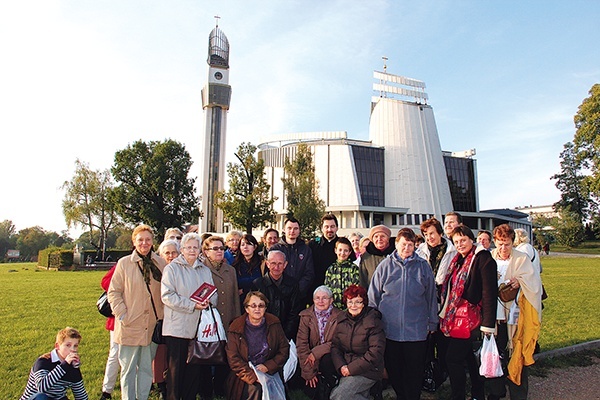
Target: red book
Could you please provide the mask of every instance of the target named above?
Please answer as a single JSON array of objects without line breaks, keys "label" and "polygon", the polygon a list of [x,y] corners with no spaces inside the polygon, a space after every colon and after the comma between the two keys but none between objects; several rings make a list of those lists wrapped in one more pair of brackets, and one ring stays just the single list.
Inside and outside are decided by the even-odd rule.
[{"label": "red book", "polygon": [[200,303],[200,302],[204,302],[208,300],[217,290],[216,286],[213,285],[206,282],[205,282],[189,297],[193,300]]}]

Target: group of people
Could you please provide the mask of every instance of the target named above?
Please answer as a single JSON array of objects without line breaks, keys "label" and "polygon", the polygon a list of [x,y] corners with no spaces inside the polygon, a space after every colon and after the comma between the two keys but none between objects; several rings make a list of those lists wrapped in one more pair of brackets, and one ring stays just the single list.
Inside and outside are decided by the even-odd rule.
[{"label": "group of people", "polygon": [[[293,218],[286,219],[282,237],[276,229],[266,229],[260,244],[254,236],[233,231],[224,238],[173,229],[168,231],[156,254],[153,250],[154,234],[150,226],[140,225],[132,233],[134,253],[119,260],[103,281],[115,317],[107,320],[111,343],[101,398],[110,398],[120,367],[122,399],[147,399],[154,381],[164,397],[171,400],[222,397],[230,399],[262,399],[261,373],[279,380],[290,353],[290,341],[295,342],[298,359],[297,371],[286,386],[301,387],[312,399],[366,399],[381,396],[382,382],[387,379],[399,399],[419,399],[429,362],[436,360],[440,372],[436,387],[449,376],[453,399],[466,399],[466,369],[471,377],[471,399],[496,399],[505,397],[507,383],[512,399],[527,399],[527,378],[541,324],[541,268],[536,250],[527,243],[527,234],[504,224],[496,227],[493,232],[481,231],[476,237],[457,212],[446,214],[444,224],[432,217],[419,226],[424,242],[420,244],[413,229],[401,228],[395,238],[385,224],[372,227],[367,238],[358,233],[338,238],[338,220],[329,213],[321,219],[322,235],[307,243],[300,237],[300,222]],[[196,339],[202,310],[211,309],[218,313],[227,337],[227,365],[199,365],[186,362],[190,342]],[[496,335],[496,341],[506,363],[504,376],[486,381],[479,373],[473,344],[485,335]],[[210,298],[199,302],[189,297],[205,282],[218,288]],[[71,373],[75,357],[61,352],[57,337],[56,357],[64,372]],[[500,301],[497,288],[503,283],[519,291],[513,300]],[[160,319],[165,345],[152,343],[153,329]],[[35,393],[29,384],[22,399],[33,399]]]}]

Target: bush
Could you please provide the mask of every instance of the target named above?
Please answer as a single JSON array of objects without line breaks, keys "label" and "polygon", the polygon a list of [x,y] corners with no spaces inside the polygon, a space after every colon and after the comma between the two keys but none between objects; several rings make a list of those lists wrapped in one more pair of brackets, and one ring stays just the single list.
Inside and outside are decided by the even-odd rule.
[{"label": "bush", "polygon": [[62,267],[71,267],[73,264],[73,250],[68,250],[62,249],[58,247],[50,247],[45,249],[38,252],[38,265],[47,268],[54,268],[58,269]]}]

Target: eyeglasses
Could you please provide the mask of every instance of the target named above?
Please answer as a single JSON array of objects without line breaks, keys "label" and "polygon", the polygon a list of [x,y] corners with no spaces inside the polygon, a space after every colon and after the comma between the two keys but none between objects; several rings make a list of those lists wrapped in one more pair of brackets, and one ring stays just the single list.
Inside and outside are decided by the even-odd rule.
[{"label": "eyeglasses", "polygon": [[198,251],[199,249],[199,247],[195,246],[187,246],[182,248],[185,250],[190,251]]},{"label": "eyeglasses", "polygon": [[225,249],[225,247],[223,246],[213,246],[215,247],[210,247],[205,250],[220,251],[224,251]]},{"label": "eyeglasses", "polygon": [[347,305],[350,306],[358,306],[363,304],[365,302],[362,300],[347,300]]},{"label": "eyeglasses", "polygon": [[264,304],[249,304],[245,307],[253,308],[253,309],[257,308],[262,309],[266,308],[266,305]]},{"label": "eyeglasses", "polygon": [[167,239],[174,240],[180,240],[183,238],[180,236],[171,236]]}]

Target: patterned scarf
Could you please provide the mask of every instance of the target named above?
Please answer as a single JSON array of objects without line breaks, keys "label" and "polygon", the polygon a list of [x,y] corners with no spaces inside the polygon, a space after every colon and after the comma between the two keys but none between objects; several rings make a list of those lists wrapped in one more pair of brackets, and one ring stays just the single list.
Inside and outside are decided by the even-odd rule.
[{"label": "patterned scarf", "polygon": [[471,250],[464,259],[460,253],[453,258],[449,267],[449,277],[444,283],[442,289],[442,299],[448,298],[444,307],[445,313],[440,322],[440,329],[444,334],[448,336],[450,330],[453,325],[456,311],[461,302],[465,284],[468,277],[475,253],[476,246],[473,246]]},{"label": "patterned scarf", "polygon": [[161,272],[152,260],[152,249],[148,254],[144,256],[140,254],[137,250],[135,250],[136,254],[142,259],[142,271],[144,279],[147,285],[151,284],[150,283],[150,274],[156,281],[161,282],[162,276]]},{"label": "patterned scarf", "polygon": [[440,245],[433,247],[427,245],[430,251],[429,262],[432,268],[434,277],[435,277],[437,273],[442,260],[447,250],[448,242],[442,238],[442,242]]},{"label": "patterned scarf", "polygon": [[325,342],[324,331],[325,331],[325,327],[331,315],[333,307],[333,305],[332,305],[327,309],[322,311],[318,311],[315,307],[314,311],[317,318],[319,331],[320,341],[321,344]]}]

